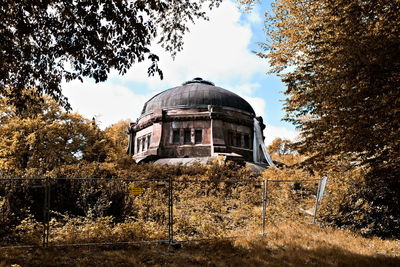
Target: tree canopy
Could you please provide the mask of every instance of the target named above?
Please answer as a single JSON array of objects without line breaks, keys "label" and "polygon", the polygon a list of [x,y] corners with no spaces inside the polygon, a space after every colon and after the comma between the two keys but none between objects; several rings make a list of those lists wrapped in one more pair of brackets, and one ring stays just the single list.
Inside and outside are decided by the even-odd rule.
[{"label": "tree canopy", "polygon": [[104,135],[108,141],[109,146],[107,158],[107,161],[117,161],[117,160],[127,156],[130,157],[127,155],[128,143],[128,129],[130,125],[130,121],[124,120],[116,123],[108,127],[104,131]]},{"label": "tree canopy", "polygon": [[280,74],[287,87],[285,105],[287,115],[285,119],[293,123],[302,131],[302,136],[295,145],[295,150],[308,157],[302,164],[327,173],[332,177],[330,184],[331,200],[324,215],[324,220],[338,226],[356,229],[366,234],[376,234],[388,236],[398,236],[400,232],[400,224],[398,218],[400,203],[400,32],[400,1],[386,0],[338,0],[334,1],[276,0],[271,14],[266,19],[269,40],[262,47],[266,50],[259,55],[266,58],[272,66],[272,71]]},{"label": "tree canopy", "polygon": [[149,0],[90,0],[86,1],[52,0],[24,0],[20,1],[6,0],[0,0],[0,15],[2,19],[0,23],[0,94],[7,97],[19,108],[23,108],[33,99],[22,92],[28,88],[37,88],[39,93],[46,93],[59,101],[65,107],[69,108],[68,101],[62,94],[60,86],[62,79],[69,81],[86,77],[93,78],[96,82],[105,81],[111,69],[116,69],[120,74],[124,74],[133,64],[149,59],[151,64],[148,70],[149,76],[158,73],[162,78],[162,73],[157,64],[159,58],[152,50],[151,44],[155,41],[161,43],[165,50],[173,55],[183,47],[182,37],[188,30],[188,23],[197,18],[206,18],[203,6],[208,3],[210,8],[219,4],[220,0],[211,0],[191,1],[181,0],[171,1]]},{"label": "tree canopy", "polygon": [[268,59],[274,72],[280,73],[287,87],[285,106],[287,114],[286,120],[293,122],[302,131],[303,136],[297,147],[300,153],[307,153],[311,156],[309,162],[313,163],[335,161],[335,157],[345,158],[352,162],[352,166],[373,166],[381,168],[398,169],[400,156],[400,141],[399,136],[400,114],[400,2],[391,0],[363,1],[340,0],[338,1],[276,0],[273,6],[273,12],[267,17],[268,41],[261,46],[265,49],[260,55]]},{"label": "tree canopy", "polygon": [[56,101],[48,97],[43,99],[35,101],[36,105],[28,107],[22,115],[20,112],[15,112],[15,107],[8,105],[6,98],[2,98],[0,102],[0,171],[3,176],[20,170],[37,169],[41,174],[65,164],[73,164],[82,161],[102,161],[106,160],[109,142],[100,129],[90,121],[75,113],[68,113],[63,110]]}]

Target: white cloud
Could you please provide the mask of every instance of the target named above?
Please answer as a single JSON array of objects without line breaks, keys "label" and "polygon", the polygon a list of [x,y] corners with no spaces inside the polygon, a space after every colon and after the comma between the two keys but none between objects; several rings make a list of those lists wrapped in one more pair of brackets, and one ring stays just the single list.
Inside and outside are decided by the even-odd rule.
[{"label": "white cloud", "polygon": [[279,137],[284,139],[288,139],[292,141],[298,136],[299,132],[297,131],[291,130],[284,127],[280,127],[272,125],[266,125],[266,129],[264,131],[265,140],[265,144],[267,145],[271,144],[274,139]]},{"label": "white cloud", "polygon": [[256,11],[253,11],[249,14],[248,19],[249,21],[253,23],[258,23],[262,22],[262,18],[258,15]]},{"label": "white cloud", "polygon": [[159,90],[178,85],[183,82],[199,76],[203,78],[214,82],[216,85],[227,84],[231,86],[244,83],[248,83],[252,76],[257,73],[263,73],[265,69],[265,62],[250,51],[248,47],[251,41],[252,34],[250,24],[244,24],[240,23],[240,12],[234,3],[225,0],[219,8],[212,10],[209,14],[210,21],[197,21],[195,25],[190,26],[191,31],[184,36],[184,44],[183,51],[179,52],[174,60],[159,47],[155,47],[160,56],[160,66],[164,73],[164,80],[160,81],[157,77],[147,78],[147,67],[149,63],[142,63],[137,65],[126,74],[124,79],[145,84],[150,89],[155,89]]},{"label": "white cloud", "polygon": [[[254,75],[265,72],[265,62],[250,51],[248,47],[251,43],[252,34],[250,22],[257,22],[257,18],[249,16],[244,22],[240,20],[241,14],[235,3],[224,1],[219,8],[215,9],[209,13],[210,21],[197,21],[195,25],[190,26],[191,31],[184,36],[185,43],[183,49],[174,60],[158,46],[154,47],[160,58],[160,66],[164,73],[164,80],[160,80],[158,76],[148,77],[147,70],[149,62],[137,64],[123,76],[119,76],[116,71],[112,71],[108,82],[96,84],[88,80],[83,83],[75,81],[63,84],[63,92],[69,99],[74,111],[78,112],[88,118],[98,115],[103,127],[105,127],[124,119],[135,120],[139,115],[144,103],[155,93],[180,84],[195,77],[200,77],[213,82],[218,86],[225,88],[241,95],[252,105],[258,115],[265,116],[265,101],[261,98],[251,96],[254,92],[261,85],[252,81]],[[140,91],[136,88],[124,86],[127,84],[134,84],[139,87]]]},{"label": "white cloud", "polygon": [[242,96],[253,108],[256,114],[256,116],[261,116],[265,118],[265,106],[266,104],[264,99],[263,98],[246,96]]},{"label": "white cloud", "polygon": [[68,98],[73,110],[81,114],[87,118],[98,117],[101,127],[104,128],[121,120],[129,119],[134,120],[139,116],[144,103],[150,98],[150,94],[146,95],[140,95],[134,93],[126,87],[114,84],[110,82],[100,83],[96,83],[85,81],[82,83],[78,81],[74,81],[63,85],[63,92]]},{"label": "white cloud", "polygon": [[229,89],[230,90],[234,92],[241,93],[246,95],[250,95],[258,88],[262,86],[258,83],[242,83],[244,84],[233,85],[235,86],[230,86]]},{"label": "white cloud", "polygon": [[254,5],[251,10],[247,13],[246,19],[250,22],[254,24],[257,24],[263,22],[263,18],[259,15],[261,14],[260,10],[259,5]]},{"label": "white cloud", "polygon": [[266,125],[266,127],[264,131],[265,140],[265,144],[267,145],[271,144],[274,139],[279,137],[281,138],[288,139],[294,141],[294,139],[298,136],[299,132],[294,130],[291,130],[287,128],[273,125],[268,125],[268,122],[265,121],[266,116],[265,112],[266,102],[263,98],[255,97],[243,96],[244,99],[250,103],[254,110],[257,116],[261,116],[264,118],[264,122]]}]

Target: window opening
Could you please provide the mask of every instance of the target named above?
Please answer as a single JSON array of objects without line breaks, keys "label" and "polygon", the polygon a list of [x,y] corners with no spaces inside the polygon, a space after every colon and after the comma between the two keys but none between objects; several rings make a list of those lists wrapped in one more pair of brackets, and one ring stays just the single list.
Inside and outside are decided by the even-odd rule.
[{"label": "window opening", "polygon": [[184,144],[191,144],[191,130],[189,129],[185,129],[184,132]]},{"label": "window opening", "polygon": [[244,147],[246,148],[250,148],[250,145],[249,136],[250,135],[246,134],[244,136]]},{"label": "window opening", "polygon": [[200,129],[196,130],[195,131],[195,144],[201,144],[202,142],[202,130]]},{"label": "window opening", "polygon": [[149,149],[150,145],[151,138],[151,134],[150,133],[147,137],[147,149]]},{"label": "window opening", "polygon": [[145,151],[146,146],[145,143],[145,138],[143,138],[141,139],[142,145],[142,152]]},{"label": "window opening", "polygon": [[137,138],[136,151],[136,153],[139,153],[140,151],[141,143],[139,142],[141,142],[140,138]]},{"label": "window opening", "polygon": [[179,144],[180,142],[180,132],[178,128],[177,130],[173,130],[172,143],[175,144]]},{"label": "window opening", "polygon": [[239,133],[237,133],[236,136],[236,145],[237,147],[241,147],[242,146],[242,142],[241,138],[242,140],[242,135]]},{"label": "window opening", "polygon": [[228,142],[230,146],[234,146],[234,136],[232,131],[229,131],[228,134]]}]

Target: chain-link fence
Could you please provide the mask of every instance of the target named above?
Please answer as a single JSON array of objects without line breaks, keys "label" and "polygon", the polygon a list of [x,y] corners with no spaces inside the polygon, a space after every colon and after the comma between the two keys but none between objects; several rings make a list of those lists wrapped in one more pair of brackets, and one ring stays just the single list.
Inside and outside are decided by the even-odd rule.
[{"label": "chain-link fence", "polygon": [[0,247],[31,246],[53,246],[132,243],[143,242],[164,242],[170,244],[180,242],[205,239],[222,238],[268,233],[268,226],[289,219],[296,219],[311,222],[317,195],[320,179],[278,180],[202,180],[180,178],[174,179],[77,178],[0,178]]}]

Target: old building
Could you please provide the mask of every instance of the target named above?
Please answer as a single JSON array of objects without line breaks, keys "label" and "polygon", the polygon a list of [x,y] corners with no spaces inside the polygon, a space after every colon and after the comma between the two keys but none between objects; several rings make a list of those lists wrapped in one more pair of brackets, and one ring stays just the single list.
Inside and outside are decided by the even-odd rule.
[{"label": "old building", "polygon": [[155,160],[169,162],[165,159],[176,162],[185,162],[196,159],[204,162],[216,156],[222,156],[228,158],[250,162],[272,164],[263,142],[262,131],[265,127],[261,117],[257,117],[251,105],[244,99],[232,92],[216,86],[211,82],[196,78],[191,81],[186,82],[179,86],[164,91],[156,95],[145,103],[141,114],[136,123],[132,123],[129,132],[129,152],[137,162],[144,160]]}]

